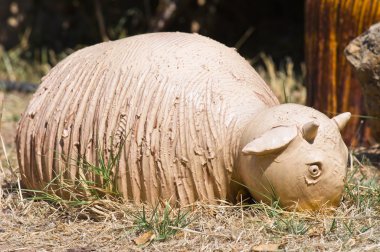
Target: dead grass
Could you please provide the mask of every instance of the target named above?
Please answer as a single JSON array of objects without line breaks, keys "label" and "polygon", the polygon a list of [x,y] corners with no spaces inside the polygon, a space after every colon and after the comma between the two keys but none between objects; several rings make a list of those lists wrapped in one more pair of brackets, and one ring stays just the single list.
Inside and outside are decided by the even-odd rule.
[{"label": "dead grass", "polygon": [[263,63],[256,66],[255,65],[255,69],[271,88],[276,96],[277,96],[281,103],[288,103],[288,102],[301,104],[305,104],[306,100],[306,89],[303,82],[305,78],[306,70],[304,65],[301,65],[301,73],[299,74],[296,73],[294,64],[290,58],[286,58],[278,67],[276,65],[271,57],[261,52],[255,59],[249,60],[250,63],[256,65],[258,60]]},{"label": "dead grass", "polygon": [[39,83],[42,77],[47,74],[49,70],[61,60],[74,51],[69,49],[57,55],[54,51],[43,48],[34,51],[29,48],[28,39],[31,31],[28,28],[25,33],[22,35],[20,44],[12,49],[7,51],[6,52],[0,44],[0,80],[20,81],[24,81],[32,83]]},{"label": "dead grass", "polygon": [[[178,232],[161,242],[148,237],[145,243],[136,246],[136,239],[145,234],[139,227],[136,216],[141,216],[144,207],[112,200],[99,200],[82,207],[65,207],[61,205],[27,199],[21,199],[16,187],[8,187],[1,201],[0,226],[0,251],[28,249],[55,251],[62,251],[73,249],[84,251],[98,250],[117,251],[133,251],[137,250],[164,251],[249,251],[256,248],[275,248],[288,251],[313,251],[317,250],[330,251],[378,251],[380,247],[380,198],[379,173],[377,168],[365,165],[353,158],[342,204],[339,208],[330,212],[304,213],[288,212],[276,207],[258,204],[232,206],[227,204],[216,205],[196,204],[181,210],[189,212],[187,217],[190,221],[186,227],[173,227]],[[156,210],[145,205],[145,213],[148,219]],[[178,209],[174,209],[170,216],[175,219]]]}]

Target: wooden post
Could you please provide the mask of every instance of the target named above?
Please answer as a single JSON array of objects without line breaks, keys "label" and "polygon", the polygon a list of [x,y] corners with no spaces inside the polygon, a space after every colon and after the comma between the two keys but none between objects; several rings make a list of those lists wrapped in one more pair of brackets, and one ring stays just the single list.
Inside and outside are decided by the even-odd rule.
[{"label": "wooden post", "polygon": [[370,27],[374,23],[380,21],[380,0],[306,0],[305,11],[306,18],[305,33],[305,52],[307,72],[306,84],[308,89],[307,104],[331,116],[343,112],[348,111],[352,113],[353,117],[343,133],[343,136],[347,144],[354,146],[365,143],[371,143],[371,134],[366,121],[358,116],[366,114],[360,85],[344,55],[344,49],[350,41]]}]

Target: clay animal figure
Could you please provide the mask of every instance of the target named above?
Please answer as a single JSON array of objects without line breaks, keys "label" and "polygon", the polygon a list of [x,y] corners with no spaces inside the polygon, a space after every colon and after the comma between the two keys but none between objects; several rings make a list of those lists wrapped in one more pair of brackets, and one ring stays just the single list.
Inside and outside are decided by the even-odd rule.
[{"label": "clay animal figure", "polygon": [[96,172],[84,171],[78,163],[83,159],[92,164],[98,164],[101,156],[110,159],[112,153],[120,153],[118,165],[113,167],[111,174],[113,186],[126,199],[137,203],[144,202],[155,204],[160,201],[169,200],[184,205],[198,201],[217,203],[219,199],[235,202],[239,191],[246,188],[257,201],[271,202],[277,199],[281,206],[302,209],[317,209],[323,206],[337,206],[340,202],[345,180],[348,152],[339,132],[350,118],[350,113],[343,113],[331,119],[312,108],[294,104],[280,104],[267,85],[250,65],[236,51],[208,38],[196,34],[176,33],[152,33],[94,45],[75,52],[57,65],[46,75],[20,121],[16,138],[19,164],[23,183],[28,188],[43,189],[53,181],[75,181],[83,177],[100,185],[106,181]]}]

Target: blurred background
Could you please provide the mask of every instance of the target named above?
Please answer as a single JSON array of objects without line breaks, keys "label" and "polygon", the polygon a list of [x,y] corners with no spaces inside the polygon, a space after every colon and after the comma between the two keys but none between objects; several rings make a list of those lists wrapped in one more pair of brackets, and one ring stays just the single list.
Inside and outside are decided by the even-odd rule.
[{"label": "blurred background", "polygon": [[[361,94],[360,86],[345,59],[343,51],[347,44],[371,25],[380,19],[380,0],[295,0],[291,1],[273,0],[127,0],[0,0],[0,82],[10,92],[16,91],[23,93],[32,92],[36,88],[29,83],[39,83],[41,78],[59,61],[74,51],[86,46],[110,40],[114,40],[142,33],[168,31],[196,32],[214,39],[238,50],[238,52],[250,62],[271,87],[282,102],[292,102],[310,105],[331,116],[348,110],[355,115],[343,135],[349,146],[370,145],[376,142],[371,135],[371,130],[367,125],[366,113]],[[5,106],[12,112],[6,111],[14,122],[18,120],[18,111],[25,107],[29,97],[13,93]]]},{"label": "blurred background", "polygon": [[[242,55],[256,63],[261,60],[257,57],[261,52],[270,55],[276,63],[280,64],[288,57],[293,60],[297,71],[301,71],[300,63],[304,61],[304,0],[294,0],[290,5],[287,1],[275,0],[257,1],[239,0],[235,1],[219,0],[183,0],[179,1],[165,0],[58,0],[54,1],[46,0],[0,0],[0,43],[5,51],[21,47],[20,57],[25,60],[36,61],[40,63],[55,64],[61,54],[68,54],[73,50],[89,45],[109,40],[114,40],[138,34],[150,32],[171,31],[196,32],[210,37],[231,47],[236,47]],[[26,76],[21,78],[31,80]]]}]

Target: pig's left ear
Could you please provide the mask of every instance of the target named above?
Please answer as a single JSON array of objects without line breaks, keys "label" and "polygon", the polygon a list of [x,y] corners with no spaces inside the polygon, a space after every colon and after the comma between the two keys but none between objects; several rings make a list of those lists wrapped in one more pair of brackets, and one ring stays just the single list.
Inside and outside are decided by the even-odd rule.
[{"label": "pig's left ear", "polygon": [[264,134],[248,143],[242,150],[243,154],[250,155],[263,155],[275,152],[280,150],[286,147],[297,135],[297,126],[279,126],[274,128],[273,128],[266,132]]}]

